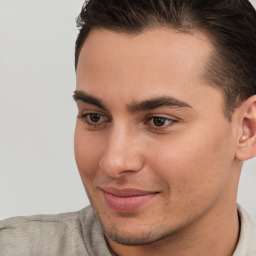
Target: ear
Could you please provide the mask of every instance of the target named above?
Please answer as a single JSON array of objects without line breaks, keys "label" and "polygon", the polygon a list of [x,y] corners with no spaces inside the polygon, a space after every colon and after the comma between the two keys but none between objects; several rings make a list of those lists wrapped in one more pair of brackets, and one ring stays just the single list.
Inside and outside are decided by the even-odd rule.
[{"label": "ear", "polygon": [[236,153],[236,158],[241,161],[244,161],[252,158],[256,156],[256,95],[253,95],[244,102],[243,103],[239,108],[241,112],[241,133],[238,139],[238,145]]}]

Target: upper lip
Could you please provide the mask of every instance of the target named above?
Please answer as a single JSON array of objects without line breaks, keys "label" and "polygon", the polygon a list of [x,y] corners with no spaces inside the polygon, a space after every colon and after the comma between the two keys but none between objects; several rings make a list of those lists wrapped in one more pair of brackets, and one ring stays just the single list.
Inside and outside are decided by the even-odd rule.
[{"label": "upper lip", "polygon": [[103,191],[114,195],[116,196],[123,197],[140,196],[151,194],[160,193],[156,191],[148,191],[139,189],[131,188],[121,188],[109,187],[105,187],[100,189],[104,190]]}]

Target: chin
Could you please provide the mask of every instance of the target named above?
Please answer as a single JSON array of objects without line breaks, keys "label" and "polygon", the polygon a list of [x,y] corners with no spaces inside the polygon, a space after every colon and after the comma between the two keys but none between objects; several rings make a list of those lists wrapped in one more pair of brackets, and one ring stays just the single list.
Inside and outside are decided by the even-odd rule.
[{"label": "chin", "polygon": [[[109,218],[104,218],[98,217],[104,229],[105,235],[107,238],[119,244],[130,246],[135,246],[151,244],[167,237],[174,233],[175,233],[170,227],[164,224],[163,223],[167,223],[158,219],[157,223],[150,223],[150,221],[145,221],[139,220],[135,218],[126,218],[122,221],[109,216]],[[160,226],[159,223],[162,223]]]},{"label": "chin", "polygon": [[120,232],[114,229],[110,229],[110,230],[105,229],[105,234],[107,238],[119,244],[130,246],[138,246],[151,244],[158,241],[163,239],[171,235],[172,232],[167,232],[162,231],[161,233],[150,230],[146,230],[142,232],[138,233],[139,232],[132,232],[128,233],[123,230]]}]

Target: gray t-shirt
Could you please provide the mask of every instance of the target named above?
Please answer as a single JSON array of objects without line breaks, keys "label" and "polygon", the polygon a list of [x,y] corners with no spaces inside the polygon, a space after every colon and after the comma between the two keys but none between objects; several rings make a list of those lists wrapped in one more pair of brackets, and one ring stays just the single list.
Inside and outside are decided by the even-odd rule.
[{"label": "gray t-shirt", "polygon": [[[104,237],[104,232],[98,220],[95,216],[90,205],[80,211],[71,213],[67,213],[55,215],[40,215],[28,217],[14,217],[0,222],[0,256],[88,256],[111,256],[109,249]],[[256,256],[256,223],[252,221],[243,208],[237,207],[241,222],[241,228],[239,242],[233,256]]]}]

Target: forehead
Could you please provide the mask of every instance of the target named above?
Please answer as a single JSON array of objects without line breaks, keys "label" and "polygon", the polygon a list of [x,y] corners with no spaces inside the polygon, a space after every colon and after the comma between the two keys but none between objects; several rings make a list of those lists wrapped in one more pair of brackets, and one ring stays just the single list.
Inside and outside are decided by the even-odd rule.
[{"label": "forehead", "polygon": [[[202,78],[205,67],[214,49],[210,41],[207,36],[197,31],[186,34],[174,30],[161,28],[145,31],[139,34],[128,34],[115,32],[104,29],[95,29],[90,32],[82,48],[78,62],[77,73],[77,90],[83,90],[100,98],[105,97],[107,98],[116,93],[123,103],[128,100],[134,100],[134,97],[155,96],[159,93],[169,94],[170,96],[189,101],[193,97],[199,97],[203,98],[203,94],[210,93],[204,90],[212,90]],[[189,93],[193,90],[193,94]]]},{"label": "forehead", "polygon": [[166,28],[157,29],[147,30],[138,34],[119,33],[105,29],[93,29],[89,34],[81,50],[78,66],[81,66],[85,60],[90,61],[98,61],[102,63],[104,61],[118,61],[122,60],[126,64],[135,62],[141,64],[137,58],[140,58],[141,62],[145,63],[145,60],[153,62],[156,64],[156,59],[160,60],[160,58],[167,60],[168,58],[183,61],[185,60],[194,62],[201,58],[208,58],[209,52],[214,48],[206,35],[197,31],[189,33],[185,33]]}]

